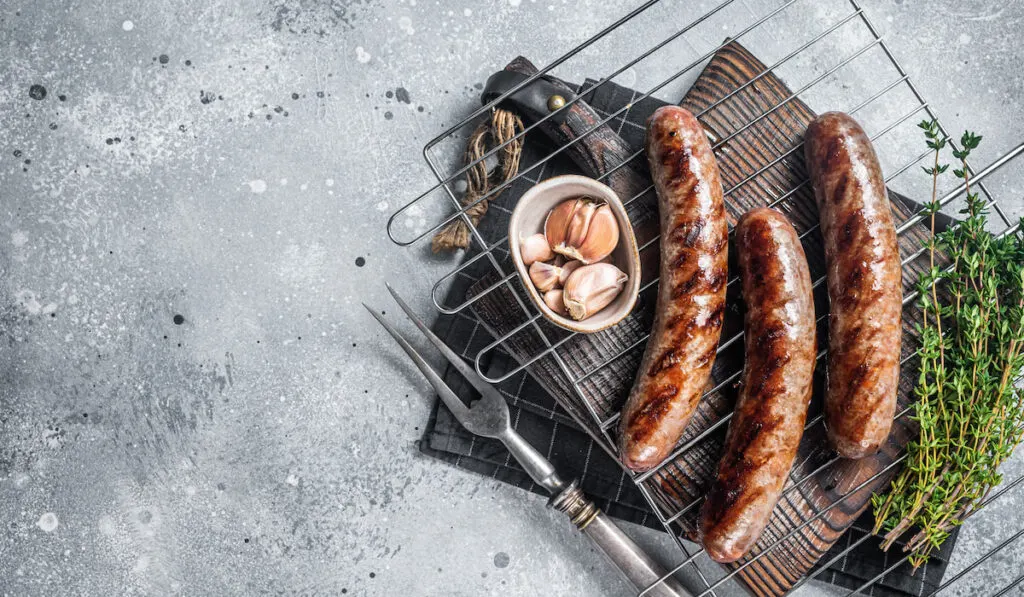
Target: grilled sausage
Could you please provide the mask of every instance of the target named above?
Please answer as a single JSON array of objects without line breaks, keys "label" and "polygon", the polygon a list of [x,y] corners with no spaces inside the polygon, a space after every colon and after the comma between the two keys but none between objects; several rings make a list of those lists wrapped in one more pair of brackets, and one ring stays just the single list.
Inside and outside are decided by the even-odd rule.
[{"label": "grilled sausage", "polygon": [[792,466],[805,425],[816,358],[816,330],[812,286],[806,258],[795,230],[783,214],[769,208],[759,208],[742,215],[734,231],[745,309],[745,363],[740,390],[716,476],[702,508],[700,528],[702,544],[714,561],[725,563],[736,561],[752,547],[766,526]]},{"label": "grilled sausage", "polygon": [[846,114],[831,111],[818,117],[809,125],[805,138],[806,160],[820,214],[827,267],[827,285],[830,304],[829,343],[825,413],[830,443],[845,458],[861,458],[875,453],[889,434],[896,405],[901,341],[902,271],[896,233],[881,168],[869,138],[858,124]]},{"label": "grilled sausage", "polygon": [[637,472],[651,469],[665,459],[679,440],[701,397],[716,355],[725,306],[728,232],[718,166],[703,128],[692,114],[682,108],[671,106],[658,109],[648,121],[646,145],[650,168],[659,200],[661,261],[656,317],[636,381],[622,413],[619,452],[624,465]]}]

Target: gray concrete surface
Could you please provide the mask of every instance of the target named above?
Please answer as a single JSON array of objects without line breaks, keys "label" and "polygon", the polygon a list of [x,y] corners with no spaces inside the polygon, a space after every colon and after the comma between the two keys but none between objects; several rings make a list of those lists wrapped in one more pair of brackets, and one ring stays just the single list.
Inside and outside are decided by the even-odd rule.
[{"label": "gray concrete surface", "polygon": [[[398,248],[384,235],[386,217],[433,181],[419,154],[424,142],[476,106],[477,84],[517,53],[545,63],[635,6],[630,2],[515,0],[501,2],[249,0],[72,2],[9,0],[0,4],[0,338],[0,522],[0,595],[624,595],[628,589],[592,549],[537,497],[420,457],[414,446],[428,412],[427,387],[360,307],[361,300],[390,311],[382,280],[394,280],[422,313],[429,313],[428,288],[454,261],[431,256],[423,244]],[[977,162],[984,163],[1024,139],[1023,7],[1020,2],[863,0],[867,12],[951,131],[971,127],[986,136]],[[564,77],[599,76],[714,3],[666,1],[634,29],[557,71]],[[776,5],[774,0],[742,0],[730,14],[618,79],[641,87]],[[959,570],[1024,524],[1019,491],[967,525],[953,568]],[[850,5],[801,0],[778,25],[757,35],[756,51],[781,57],[795,33],[819,30]],[[948,594],[990,594],[1024,569],[1024,545],[1014,544],[975,571]],[[1024,180],[1014,169],[990,181],[1010,212],[1021,216]],[[637,539],[669,560],[678,559],[663,535],[636,529]],[[425,207],[409,228],[420,228],[435,215]],[[916,152],[920,146],[912,127],[903,134]],[[668,87],[657,95],[672,100],[682,89]],[[803,594],[827,593],[825,585],[813,584]],[[1007,478],[1024,472],[1018,458]]]}]

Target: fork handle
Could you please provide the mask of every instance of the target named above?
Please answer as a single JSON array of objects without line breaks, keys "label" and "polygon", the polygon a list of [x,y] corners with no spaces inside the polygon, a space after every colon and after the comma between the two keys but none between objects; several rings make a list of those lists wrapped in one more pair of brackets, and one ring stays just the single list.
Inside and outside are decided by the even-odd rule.
[{"label": "fork handle", "polygon": [[578,529],[590,537],[601,550],[619,569],[628,580],[639,590],[647,590],[644,596],[655,597],[691,597],[690,593],[673,577],[665,578],[662,582],[657,582],[666,575],[665,569],[628,537],[616,523],[583,494],[574,481],[570,486],[549,501],[549,506],[567,514]]},{"label": "fork handle", "polygon": [[651,597],[690,597],[690,593],[672,577],[658,582],[665,574],[664,569],[641,548],[630,539],[617,524],[584,495],[575,481],[567,485],[558,475],[550,461],[533,447],[513,428],[509,427],[498,437],[535,482],[550,491],[553,496],[547,505],[567,514],[577,528],[590,537],[601,550],[620,570],[629,581],[641,591],[649,588],[645,595]]},{"label": "fork handle", "polygon": [[524,439],[520,434],[509,426],[504,433],[498,437],[513,456],[536,483],[552,494],[557,494],[565,489],[565,483],[559,476],[551,462]]}]

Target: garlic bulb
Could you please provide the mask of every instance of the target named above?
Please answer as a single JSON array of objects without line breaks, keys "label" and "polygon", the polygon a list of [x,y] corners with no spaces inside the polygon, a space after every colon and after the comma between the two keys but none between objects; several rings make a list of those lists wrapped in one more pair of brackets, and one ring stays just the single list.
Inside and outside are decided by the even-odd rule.
[{"label": "garlic bulb", "polygon": [[596,313],[611,303],[621,292],[629,276],[612,264],[599,263],[580,267],[575,270],[568,278],[564,287],[562,297],[566,308],[573,319],[582,320]]}]

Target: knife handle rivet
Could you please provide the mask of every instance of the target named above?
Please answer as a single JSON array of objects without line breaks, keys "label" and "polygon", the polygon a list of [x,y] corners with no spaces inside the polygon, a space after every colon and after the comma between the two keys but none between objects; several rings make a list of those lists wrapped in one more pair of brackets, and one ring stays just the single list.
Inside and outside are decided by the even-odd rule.
[{"label": "knife handle rivet", "polygon": [[553,112],[565,106],[566,102],[565,98],[562,95],[556,94],[549,97],[547,102],[547,106],[549,111]]}]

